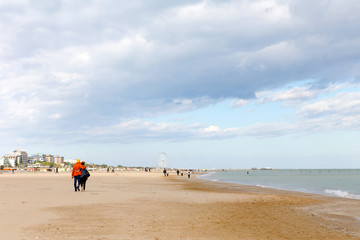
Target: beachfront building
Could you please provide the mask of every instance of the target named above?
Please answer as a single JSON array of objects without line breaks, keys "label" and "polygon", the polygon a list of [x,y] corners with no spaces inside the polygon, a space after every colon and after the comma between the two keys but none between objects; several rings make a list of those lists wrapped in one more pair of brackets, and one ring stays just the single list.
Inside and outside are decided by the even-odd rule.
[{"label": "beachfront building", "polygon": [[53,163],[54,161],[54,156],[50,154],[46,154],[45,157],[45,161],[48,162]]},{"label": "beachfront building", "polygon": [[26,166],[28,163],[28,154],[20,149],[15,149],[13,152],[13,153],[3,155],[0,161],[0,165],[6,166],[10,166],[14,167],[17,166],[22,165]]},{"label": "beachfront building", "polygon": [[56,164],[60,164],[64,163],[64,157],[62,156],[57,155],[53,156],[53,162]]},{"label": "beachfront building", "polygon": [[3,156],[4,157],[0,159],[0,165],[10,164],[12,166],[17,166],[20,162],[24,164],[25,162],[30,164],[34,164],[36,162],[47,162],[51,163],[60,164],[64,163],[64,158],[63,156],[48,154],[38,153],[34,155],[32,155],[28,157],[26,152],[24,152],[20,150],[15,150],[13,154],[7,154]]},{"label": "beachfront building", "polygon": [[62,156],[56,155],[46,154],[45,157],[45,161],[48,162],[58,164],[60,164],[64,162],[64,157]]},{"label": "beachfront building", "polygon": [[60,164],[64,163],[64,158],[63,156],[48,154],[37,153],[39,154],[34,155],[31,157],[32,163],[39,162],[47,162],[51,163]]},{"label": "beachfront building", "polygon": [[17,158],[19,157],[12,155],[14,154],[5,154],[5,156],[4,154],[0,160],[0,165],[5,166],[9,166],[14,167],[16,166]]},{"label": "beachfront building", "polygon": [[27,165],[28,163],[28,155],[26,151],[22,151],[22,150],[18,148],[14,150],[13,153],[14,154],[17,156],[19,156],[17,164],[18,164],[18,165],[22,163],[23,165]]}]

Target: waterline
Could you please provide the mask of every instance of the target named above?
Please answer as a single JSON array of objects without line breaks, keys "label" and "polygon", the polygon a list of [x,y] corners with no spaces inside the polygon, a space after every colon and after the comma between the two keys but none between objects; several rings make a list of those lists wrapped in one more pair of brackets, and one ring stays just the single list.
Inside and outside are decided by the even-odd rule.
[{"label": "waterline", "polygon": [[341,197],[345,198],[360,199],[360,169],[277,169],[275,170],[237,170],[212,172],[201,176],[200,178],[212,181],[217,181],[256,186],[275,189],[296,191],[300,192],[320,194],[324,195]]}]

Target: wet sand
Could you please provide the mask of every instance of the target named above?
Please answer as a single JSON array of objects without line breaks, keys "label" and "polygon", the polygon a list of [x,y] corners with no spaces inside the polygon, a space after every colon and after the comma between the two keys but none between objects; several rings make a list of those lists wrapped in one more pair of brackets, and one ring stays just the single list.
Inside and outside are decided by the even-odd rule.
[{"label": "wet sand", "polygon": [[0,228],[2,239],[160,239],[275,239],[360,239],[360,222],[356,219],[360,214],[360,201],[315,195],[206,181],[194,178],[179,177],[172,173],[166,178],[160,173],[131,172],[101,173],[92,172],[87,184],[87,192],[74,192],[72,179],[69,173],[44,173],[0,174],[0,184],[1,194],[0,203],[1,209]]}]

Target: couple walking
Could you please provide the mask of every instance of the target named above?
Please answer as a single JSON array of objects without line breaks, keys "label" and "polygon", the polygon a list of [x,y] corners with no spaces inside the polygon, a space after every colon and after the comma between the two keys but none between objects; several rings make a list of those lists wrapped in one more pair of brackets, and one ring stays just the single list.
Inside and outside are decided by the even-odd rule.
[{"label": "couple walking", "polygon": [[74,180],[74,184],[75,192],[80,191],[80,187],[81,185],[82,189],[81,191],[85,191],[86,183],[87,180],[90,175],[90,174],[86,168],[84,160],[82,163],[78,158],[76,164],[74,164],[72,172],[72,177]]}]

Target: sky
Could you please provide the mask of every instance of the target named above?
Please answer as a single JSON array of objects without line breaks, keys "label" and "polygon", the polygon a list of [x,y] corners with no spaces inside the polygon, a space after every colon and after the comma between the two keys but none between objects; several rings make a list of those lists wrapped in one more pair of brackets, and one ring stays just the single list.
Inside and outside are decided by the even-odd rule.
[{"label": "sky", "polygon": [[31,154],[42,153],[61,155],[68,159],[81,159],[91,163],[133,166],[156,166],[160,152],[167,153],[169,168],[243,168],[262,167],[285,168],[360,168],[360,6],[356,0],[341,1],[331,0],[304,1],[300,0],[184,0],[177,1],[159,0],[74,0],[16,0],[10,1],[0,0],[0,155],[12,152],[17,147]]}]

